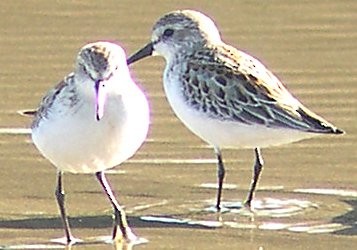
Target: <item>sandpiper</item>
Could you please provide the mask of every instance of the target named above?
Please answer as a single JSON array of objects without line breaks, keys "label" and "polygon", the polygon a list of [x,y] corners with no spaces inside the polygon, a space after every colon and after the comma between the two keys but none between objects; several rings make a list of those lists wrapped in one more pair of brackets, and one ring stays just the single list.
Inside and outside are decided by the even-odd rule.
[{"label": "sandpiper", "polygon": [[127,60],[129,64],[148,56],[157,54],[163,56],[167,62],[163,75],[163,85],[168,100],[177,117],[195,134],[214,147],[218,162],[218,188],[216,208],[220,209],[221,194],[225,171],[220,148],[253,148],[255,153],[255,160],[253,176],[248,195],[244,204],[250,208],[254,193],[263,165],[263,160],[260,148],[284,144],[311,137],[320,134],[340,134],[344,132],[334,126],[302,105],[284,86],[279,79],[258,60],[251,56],[223,42],[215,23],[207,16],[199,12],[191,10],[177,10],[169,13],[160,18],[153,27],[151,41]]},{"label": "sandpiper", "polygon": [[[64,201],[64,193],[62,185],[62,172],[81,173],[94,173],[96,177],[107,195],[114,209],[114,227],[112,236],[114,240],[119,239],[124,239],[128,242],[136,239],[127,222],[125,213],[117,201],[105,176],[104,171],[118,165],[134,155],[146,138],[149,126],[149,109],[148,102],[144,94],[131,78],[127,64],[125,52],[118,44],[101,41],[85,45],[78,54],[74,72],[69,74],[56,86],[47,93],[34,114],[34,119],[31,127],[32,131],[32,140],[38,149],[57,169],[57,186],[55,192],[64,228],[66,244],[73,244],[76,240],[72,235],[66,213]],[[116,233],[118,226],[121,234]]]}]

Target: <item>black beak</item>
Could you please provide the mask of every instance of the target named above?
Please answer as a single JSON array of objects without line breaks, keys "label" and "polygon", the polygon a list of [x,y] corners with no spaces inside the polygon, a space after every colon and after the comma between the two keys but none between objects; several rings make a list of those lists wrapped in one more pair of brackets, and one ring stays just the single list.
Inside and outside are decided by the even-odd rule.
[{"label": "black beak", "polygon": [[151,42],[144,47],[138,51],[130,57],[127,60],[127,64],[129,65],[139,60],[148,56],[151,56],[153,52],[153,45]]}]

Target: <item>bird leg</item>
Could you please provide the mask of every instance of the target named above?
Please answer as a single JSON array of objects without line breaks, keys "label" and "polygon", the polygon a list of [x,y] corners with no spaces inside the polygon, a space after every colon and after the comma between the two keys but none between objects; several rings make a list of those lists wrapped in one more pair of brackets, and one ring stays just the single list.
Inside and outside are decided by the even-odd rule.
[{"label": "bird leg", "polygon": [[66,213],[65,206],[65,195],[63,190],[62,181],[62,173],[63,172],[59,171],[57,173],[57,186],[55,192],[55,194],[59,208],[63,225],[65,233],[66,240],[67,244],[69,244],[73,242],[74,240],[73,236],[72,236],[68,220]]},{"label": "bird leg", "polygon": [[131,231],[129,227],[127,222],[125,213],[124,211],[119,204],[114,195],[109,183],[108,182],[105,176],[104,172],[97,172],[96,175],[97,178],[103,188],[113,207],[114,211],[114,219],[113,224],[114,222],[112,237],[114,241],[117,237],[117,230],[118,226],[124,239],[129,241],[136,237]]},{"label": "bird leg", "polygon": [[259,179],[263,166],[264,162],[261,153],[260,148],[256,148],[254,149],[255,155],[255,162],[254,167],[253,176],[251,184],[247,198],[245,202],[244,201],[245,206],[246,206],[251,209],[251,203],[253,199],[254,193]]},{"label": "bird leg", "polygon": [[222,192],[224,179],[225,175],[225,170],[223,162],[222,157],[221,151],[217,148],[215,148],[215,152],[217,157],[217,170],[218,184],[217,199],[216,204],[216,208],[219,212],[221,208],[221,205],[220,207]]}]

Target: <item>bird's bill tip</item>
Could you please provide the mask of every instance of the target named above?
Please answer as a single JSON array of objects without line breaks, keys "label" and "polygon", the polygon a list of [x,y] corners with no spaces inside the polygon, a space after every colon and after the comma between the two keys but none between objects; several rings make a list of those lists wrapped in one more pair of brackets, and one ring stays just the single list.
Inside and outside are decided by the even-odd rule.
[{"label": "bird's bill tip", "polygon": [[104,114],[104,109],[106,96],[106,92],[103,83],[102,85],[102,81],[97,81],[95,84],[95,112],[96,120],[99,121],[101,120]]},{"label": "bird's bill tip", "polygon": [[32,117],[36,115],[37,111],[38,110],[19,110],[16,112],[22,116],[28,117]]},{"label": "bird's bill tip", "polygon": [[129,65],[139,60],[152,55],[154,50],[153,48],[153,44],[150,42],[144,47],[135,53],[127,59],[127,64]]},{"label": "bird's bill tip", "polygon": [[336,128],[334,132],[336,133],[334,134],[344,134],[347,133],[343,130],[338,128]]}]

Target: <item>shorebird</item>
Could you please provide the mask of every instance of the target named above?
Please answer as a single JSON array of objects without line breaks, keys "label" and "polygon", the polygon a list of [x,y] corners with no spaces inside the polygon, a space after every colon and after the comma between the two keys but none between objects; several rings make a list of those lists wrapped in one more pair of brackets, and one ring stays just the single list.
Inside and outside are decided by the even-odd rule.
[{"label": "shorebird", "polygon": [[261,153],[261,148],[289,143],[322,134],[342,134],[343,132],[301,104],[286,88],[279,79],[258,60],[251,56],[223,42],[220,33],[215,24],[210,18],[199,12],[191,10],[178,10],[166,14],[155,23],[152,30],[151,41],[127,60],[129,64],[151,55],[159,55],[165,58],[166,66],[163,75],[163,83],[166,96],[175,114],[191,131],[214,148],[218,163],[218,189],[216,207],[219,211],[225,170],[221,152],[221,148],[253,148],[255,155],[255,161],[251,185],[245,202],[246,206],[250,208],[256,186],[263,167],[263,159]]},{"label": "shorebird", "polygon": [[[76,60],[74,72],[69,74],[56,86],[47,93],[36,111],[32,112],[34,119],[31,127],[32,131],[32,140],[38,149],[57,169],[57,186],[55,192],[65,232],[65,244],[72,244],[77,241],[72,235],[67,217],[65,206],[65,198],[62,183],[62,172],[79,173],[94,173],[114,208],[114,227],[112,236],[114,240],[120,237],[128,241],[136,239],[127,222],[125,213],[117,201],[105,176],[104,171],[120,164],[135,154],[146,138],[149,126],[149,109],[148,102],[144,94],[132,79],[127,65],[125,51],[118,45],[113,43],[101,41],[85,45],[80,51]],[[121,236],[116,232],[119,226]]]}]

